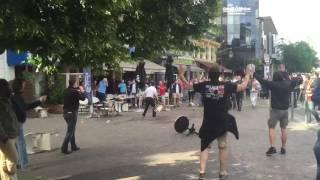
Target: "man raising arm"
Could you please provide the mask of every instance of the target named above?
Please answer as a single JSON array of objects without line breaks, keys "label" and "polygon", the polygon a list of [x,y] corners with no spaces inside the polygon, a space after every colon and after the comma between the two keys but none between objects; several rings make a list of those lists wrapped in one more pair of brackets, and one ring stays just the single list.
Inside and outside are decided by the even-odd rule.
[{"label": "man raising arm", "polygon": [[235,118],[229,114],[228,115],[230,96],[234,93],[240,91],[244,91],[249,81],[252,72],[246,70],[246,75],[243,82],[239,84],[220,82],[219,79],[220,73],[218,64],[214,64],[214,66],[210,69],[209,74],[210,81],[206,81],[201,83],[192,85],[187,82],[184,76],[184,71],[180,66],[179,71],[179,76],[182,81],[189,87],[193,88],[195,92],[199,92],[202,94],[204,109],[203,121],[199,132],[199,136],[201,140],[200,167],[200,175],[199,179],[203,180],[205,175],[206,166],[208,158],[208,149],[211,143],[216,139],[218,139],[219,155],[220,164],[219,177],[220,179],[224,179],[227,175],[225,164],[227,159],[227,131],[233,133],[238,140],[238,131],[236,123]]}]

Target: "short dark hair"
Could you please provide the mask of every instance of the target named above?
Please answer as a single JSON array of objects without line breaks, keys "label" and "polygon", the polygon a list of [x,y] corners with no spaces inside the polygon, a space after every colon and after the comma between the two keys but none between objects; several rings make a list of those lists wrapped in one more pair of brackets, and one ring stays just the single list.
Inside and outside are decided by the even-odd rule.
[{"label": "short dark hair", "polygon": [[290,79],[289,78],[289,76],[287,72],[281,72],[283,71],[279,72],[275,72],[273,75],[273,81],[282,81]]},{"label": "short dark hair", "polygon": [[72,78],[69,80],[69,87],[71,87],[76,83],[76,79]]},{"label": "short dark hair", "polygon": [[221,73],[220,74],[220,69],[218,64],[214,63],[210,69],[209,70],[209,77],[211,81],[213,81],[218,80]]},{"label": "short dark hair", "polygon": [[22,78],[17,78],[13,81],[12,86],[12,91],[15,93],[21,93],[22,87],[23,89],[23,84],[26,80]]}]

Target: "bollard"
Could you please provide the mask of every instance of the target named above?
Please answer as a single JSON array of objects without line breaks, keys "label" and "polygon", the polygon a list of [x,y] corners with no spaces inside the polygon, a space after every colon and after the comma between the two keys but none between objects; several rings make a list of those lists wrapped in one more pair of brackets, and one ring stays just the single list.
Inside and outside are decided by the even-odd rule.
[{"label": "bollard", "polygon": [[291,94],[291,121],[293,121],[294,117],[294,91],[292,91]]},{"label": "bollard", "polygon": [[310,114],[309,103],[307,99],[305,101],[305,107],[304,105],[305,109],[305,123],[308,124],[310,122],[311,116]]}]

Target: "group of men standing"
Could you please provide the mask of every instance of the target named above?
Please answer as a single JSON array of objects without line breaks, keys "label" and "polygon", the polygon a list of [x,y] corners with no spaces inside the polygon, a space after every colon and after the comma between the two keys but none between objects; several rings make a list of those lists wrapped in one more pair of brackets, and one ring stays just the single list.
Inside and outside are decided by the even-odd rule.
[{"label": "group of men standing", "polygon": [[208,151],[212,142],[217,139],[218,143],[220,168],[219,173],[219,178],[224,179],[227,177],[226,162],[228,156],[227,149],[227,132],[233,133],[238,140],[239,136],[236,122],[234,117],[228,113],[230,100],[232,94],[242,92],[246,89],[250,79],[255,79],[271,91],[271,105],[270,116],[268,120],[269,138],[270,146],[266,152],[267,157],[277,153],[275,145],[275,128],[278,122],[280,122],[281,132],[281,140],[282,144],[280,150],[280,154],[286,154],[287,131],[288,119],[289,97],[290,91],[296,86],[298,82],[289,79],[288,73],[280,68],[278,72],[274,73],[272,82],[265,80],[256,74],[247,67],[243,80],[236,83],[226,82],[219,81],[220,72],[217,63],[209,70],[209,76],[210,80],[195,85],[191,85],[184,79],[184,72],[182,68],[179,69],[179,76],[182,81],[196,92],[200,92],[202,95],[204,106],[203,122],[200,129],[199,136],[201,140],[200,171],[199,180],[205,180],[206,165],[208,160]]}]

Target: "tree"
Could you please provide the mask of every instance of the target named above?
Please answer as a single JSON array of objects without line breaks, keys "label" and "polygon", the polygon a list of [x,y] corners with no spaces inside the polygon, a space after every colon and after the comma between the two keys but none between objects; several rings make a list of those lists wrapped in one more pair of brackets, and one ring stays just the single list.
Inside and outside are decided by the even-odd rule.
[{"label": "tree", "polygon": [[115,17],[110,15],[110,11],[119,11],[130,7],[126,0],[116,2],[99,0],[95,1],[71,0],[59,0],[55,1],[51,0],[38,1],[38,0],[27,1],[19,0],[15,1],[11,0],[3,1],[0,10],[1,14],[0,19],[0,50],[9,49],[17,51],[28,51],[35,55],[41,56],[40,67],[45,67],[49,65],[57,66],[55,65],[73,64],[79,67],[87,66],[89,65],[102,67],[102,64],[112,65],[117,59],[126,54],[122,53],[126,50],[121,42],[117,41],[116,32],[116,22]]},{"label": "tree", "polygon": [[33,54],[39,56],[41,60],[39,67],[43,68],[49,65],[54,66],[61,66],[65,64],[73,64],[79,67],[91,65],[97,68],[102,68],[103,63],[107,66],[116,66],[122,60],[129,59],[128,50],[124,45],[137,48],[134,57],[150,57],[167,49],[188,47],[187,45],[191,38],[200,38],[203,33],[213,26],[209,21],[217,15],[218,9],[221,5],[222,0],[112,0],[33,0],[29,1],[19,0],[5,0],[1,2],[0,11],[0,50],[9,49],[16,51],[29,51]]},{"label": "tree", "polygon": [[303,41],[302,41],[294,43],[286,44],[280,46],[282,50],[282,60],[289,72],[310,72],[313,67],[316,66],[316,63],[318,59],[316,56],[316,51],[307,43]]}]

